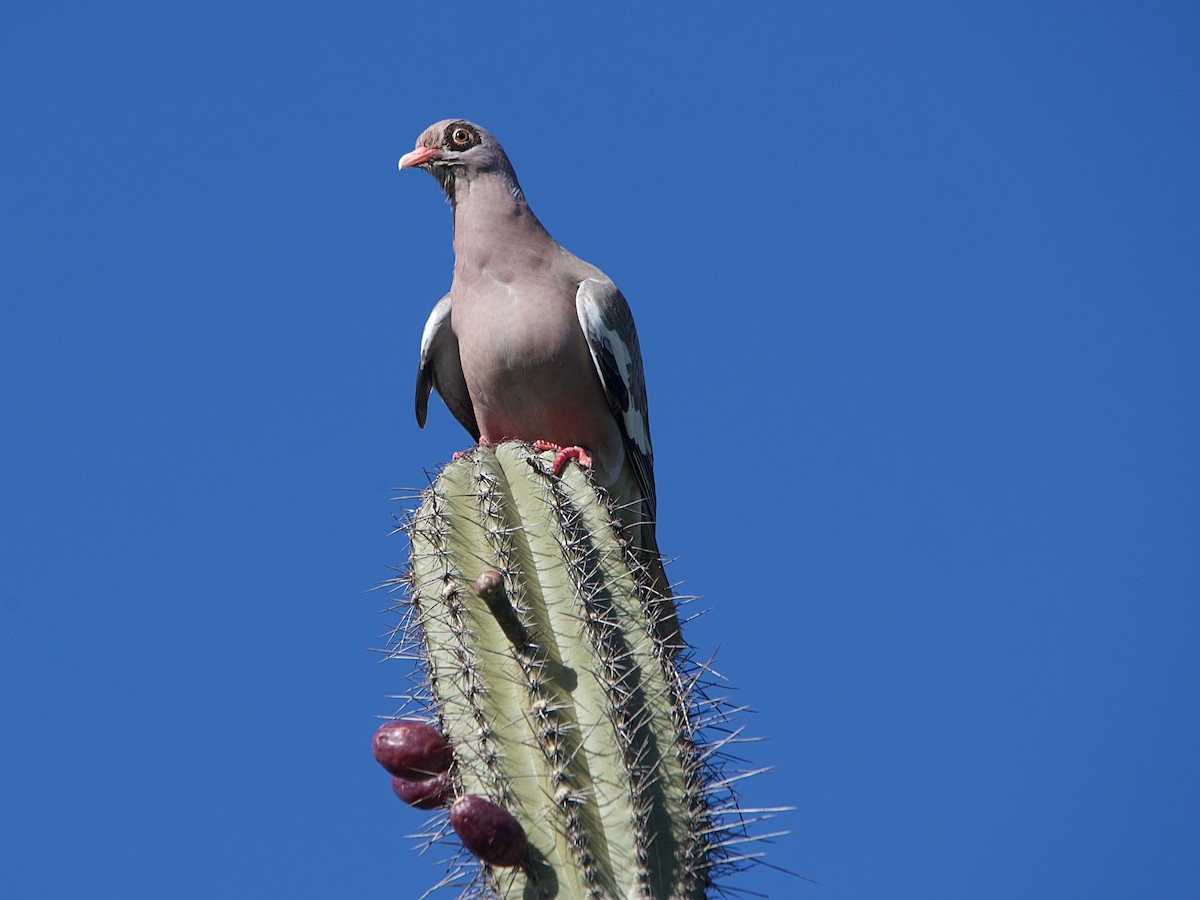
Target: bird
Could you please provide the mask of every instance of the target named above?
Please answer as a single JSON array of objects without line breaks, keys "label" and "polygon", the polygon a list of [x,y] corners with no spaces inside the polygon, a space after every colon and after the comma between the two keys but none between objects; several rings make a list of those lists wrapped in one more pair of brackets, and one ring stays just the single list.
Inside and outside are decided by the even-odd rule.
[{"label": "bird", "polygon": [[422,333],[414,407],[419,427],[425,427],[430,391],[435,390],[461,425],[482,445],[517,439],[557,453],[552,469],[556,475],[572,460],[589,469],[613,499],[637,558],[649,575],[653,597],[664,610],[658,618],[658,634],[673,651],[680,646],[678,622],[657,543],[654,465],[643,363],[635,324],[628,302],[612,280],[599,269],[563,248],[533,214],[506,153],[489,131],[465,119],[446,119],[429,126],[418,138],[414,149],[400,158],[399,169],[421,168],[437,179],[453,211],[454,268],[450,291],[434,306]]}]

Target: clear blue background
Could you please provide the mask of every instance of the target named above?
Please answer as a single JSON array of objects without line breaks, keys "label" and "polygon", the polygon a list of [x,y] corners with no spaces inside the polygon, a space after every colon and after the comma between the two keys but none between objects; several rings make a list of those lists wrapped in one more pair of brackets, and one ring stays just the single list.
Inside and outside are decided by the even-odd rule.
[{"label": "clear blue background", "polygon": [[661,540],[675,576],[711,610],[688,633],[750,705],[748,764],[776,768],[743,787],[748,805],[795,805],[769,859],[818,883],[759,868],[728,884],[776,898],[1194,897],[1200,874],[1198,339],[1200,335],[1200,8],[1190,3],[806,3],[498,9],[502,4],[8,3],[0,14],[0,472],[0,748],[0,891],[7,897],[416,896],[441,870],[411,850],[423,816],[399,805],[367,750],[376,717],[394,711],[406,668],[372,653],[392,623],[376,585],[406,553],[390,531],[399,487],[414,486],[468,440],[439,404],[425,433],[415,428],[411,397],[420,327],[451,279],[450,215],[433,180],[394,166],[432,120],[463,115],[490,127],[509,151],[534,209],[558,240],[613,275],[635,307],[647,364],[660,491]]}]

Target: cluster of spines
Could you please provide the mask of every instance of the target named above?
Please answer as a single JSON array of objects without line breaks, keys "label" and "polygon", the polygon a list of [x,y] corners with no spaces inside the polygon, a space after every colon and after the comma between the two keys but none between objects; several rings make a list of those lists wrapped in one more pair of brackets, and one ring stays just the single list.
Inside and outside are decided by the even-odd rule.
[{"label": "cluster of spines", "polygon": [[[725,774],[729,747],[743,738],[728,726],[729,705],[724,698],[710,699],[705,689],[712,681],[711,669],[664,645],[653,625],[657,599],[633,551],[626,548],[621,563],[636,581],[647,626],[632,634],[612,606],[610,575],[594,541],[615,527],[613,511],[577,495],[578,488],[550,476],[544,461],[526,452],[527,464],[542,476],[541,483],[560,525],[553,538],[571,576],[578,626],[587,637],[610,704],[613,734],[627,769],[627,802],[634,831],[638,895],[647,898],[667,895],[651,876],[655,855],[668,853],[676,882],[668,896],[692,899],[721,888],[717,880],[762,855],[735,850],[748,836],[748,825],[779,810],[739,810],[733,785],[740,776]],[[512,524],[503,473],[485,459],[491,451],[478,451],[472,456],[473,483],[468,491],[448,493],[436,483],[422,493],[423,506],[406,524],[415,555],[436,557],[444,605],[421,602],[430,592],[429,578],[418,584],[413,574],[393,582],[408,587],[412,603],[404,624],[394,632],[391,656],[421,656],[445,725],[448,694],[429,656],[425,629],[443,627],[459,637],[454,657],[462,663],[455,688],[469,703],[479,742],[471,758],[484,768],[473,775],[496,801],[508,806],[513,800],[502,751],[490,741],[492,726],[482,708],[486,693],[461,592],[467,590],[449,552],[450,519],[468,505],[484,524],[485,545],[475,548],[482,563],[499,570],[522,634],[511,640],[508,650],[519,663],[532,730],[551,773],[551,801],[589,899],[614,896],[597,858],[603,847],[592,847],[599,800],[595,791],[570,773],[580,763],[583,738],[568,701],[554,685],[552,669],[564,666],[553,645],[554,628],[538,620],[537,579],[530,577],[530,535]],[[656,800],[667,767],[673,769],[682,786],[686,823],[674,848],[655,826]],[[654,695],[642,694],[641,673],[632,650],[648,646],[665,676]],[[659,738],[646,735],[655,702],[671,719],[669,747],[655,746]],[[497,874],[485,866],[486,882],[474,884],[480,895],[497,889]],[[458,864],[442,885],[462,880],[467,870]],[[425,703],[427,691],[418,689],[412,700]],[[536,884],[536,865],[524,872]],[[444,824],[432,836],[445,834]]]},{"label": "cluster of spines", "polygon": [[[444,732],[449,705],[462,705],[475,725],[474,740],[478,742],[479,756],[489,777],[489,789],[503,801],[509,801],[509,787],[500,766],[489,723],[483,713],[483,698],[488,688],[480,676],[480,665],[471,639],[461,585],[454,576],[454,569],[446,539],[449,534],[443,523],[449,518],[445,497],[435,490],[429,490],[427,509],[413,525],[430,541],[428,552],[436,562],[437,578],[431,585],[440,597],[434,602],[421,602],[421,593],[412,594],[425,646],[426,668],[432,695],[439,700],[436,707],[439,724]],[[445,644],[458,665],[452,669],[432,665],[427,642],[436,635],[445,638]],[[448,676],[454,680],[454,684],[443,687],[440,682]],[[418,552],[414,543],[412,553]]]},{"label": "cluster of spines", "polygon": [[[616,561],[599,558],[595,538],[614,527],[611,510],[596,504],[574,504],[565,484],[551,480],[547,485],[562,528],[562,552],[576,588],[584,625],[596,658],[605,675],[602,681],[610,703],[613,732],[626,766],[633,827],[637,837],[633,845],[637,860],[637,877],[642,896],[649,898],[662,893],[651,872],[656,869],[677,885],[690,867],[674,846],[663,846],[675,840],[674,828],[655,829],[656,816],[669,817],[662,798],[664,767],[673,765],[668,747],[659,746],[663,737],[669,738],[683,776],[694,758],[689,729],[652,730],[653,708],[661,698],[646,696],[642,669],[635,655],[635,646],[652,648],[644,657],[663,672],[665,691],[675,670],[668,651],[658,636],[657,617],[651,613],[645,579],[632,578],[633,597],[628,597],[639,609],[619,610],[605,570]],[[626,544],[617,568],[633,573],[641,571]],[[642,624],[641,633],[623,630],[621,619]],[[605,510],[600,521],[587,519],[587,511]],[[674,697],[670,697],[670,715],[674,719]],[[651,854],[659,856],[657,868],[652,862]],[[697,896],[686,890],[680,896]],[[685,798],[689,808],[693,798]]]},{"label": "cluster of spines", "polygon": [[579,756],[581,738],[577,722],[570,715],[570,706],[548,674],[550,665],[562,665],[553,649],[553,630],[548,622],[539,620],[546,603],[533,603],[527,594],[539,586],[528,567],[521,564],[521,556],[531,557],[528,534],[510,527],[513,511],[505,508],[501,475],[484,465],[483,457],[476,455],[473,460],[477,510],[483,524],[485,537],[502,582],[497,591],[510,606],[522,628],[522,638],[512,642],[512,651],[523,675],[528,696],[529,724],[548,769],[553,801],[588,897],[603,900],[605,884],[581,816],[588,798],[573,785],[568,769]]}]

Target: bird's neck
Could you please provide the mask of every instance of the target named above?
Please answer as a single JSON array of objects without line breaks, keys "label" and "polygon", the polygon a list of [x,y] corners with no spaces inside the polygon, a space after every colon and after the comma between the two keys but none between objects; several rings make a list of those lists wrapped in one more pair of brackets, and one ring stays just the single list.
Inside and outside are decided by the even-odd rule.
[{"label": "bird's neck", "polygon": [[477,252],[479,248],[491,246],[511,246],[515,243],[533,247],[543,242],[552,240],[529,207],[517,182],[505,173],[490,173],[456,183],[452,201],[454,220],[454,249],[457,256]]}]

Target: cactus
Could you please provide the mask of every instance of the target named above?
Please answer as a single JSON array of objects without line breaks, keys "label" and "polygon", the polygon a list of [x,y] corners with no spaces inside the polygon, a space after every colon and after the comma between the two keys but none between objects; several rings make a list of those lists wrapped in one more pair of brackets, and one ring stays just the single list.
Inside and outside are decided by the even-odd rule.
[{"label": "cactus", "polygon": [[505,898],[703,898],[718,873],[738,864],[731,847],[745,830],[745,820],[718,769],[721,745],[737,736],[731,731],[715,744],[702,740],[702,724],[725,720],[719,706],[694,688],[706,670],[663,641],[660,620],[675,613],[671,599],[652,596],[650,578],[623,539],[621,522],[588,473],[571,464],[558,477],[549,472],[549,458],[515,442],[473,450],[445,467],[407,524],[411,545],[408,615],[392,653],[420,658],[437,724],[453,749],[455,795],[483,797],[515,815],[528,837],[529,852],[519,865],[504,868],[483,862],[475,883],[482,893]]}]

